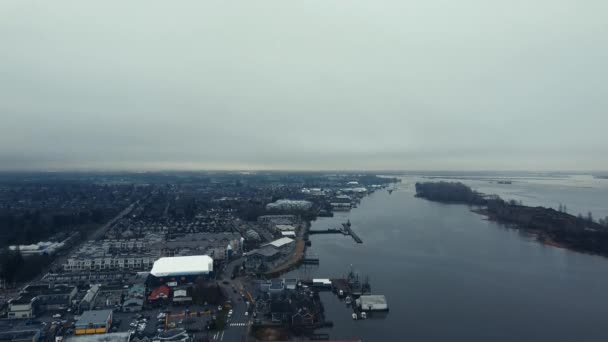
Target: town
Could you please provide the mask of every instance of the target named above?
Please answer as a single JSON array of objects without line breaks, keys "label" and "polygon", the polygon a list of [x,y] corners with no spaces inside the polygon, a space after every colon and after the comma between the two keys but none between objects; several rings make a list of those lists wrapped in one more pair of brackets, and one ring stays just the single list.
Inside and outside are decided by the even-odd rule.
[{"label": "town", "polygon": [[311,220],[356,207],[361,199],[372,192],[388,188],[399,179],[362,173],[337,174],[262,172],[181,172],[177,173],[5,174],[0,177],[0,286],[0,341],[225,341],[288,340],[294,337],[330,340],[329,334],[320,334],[315,331],[334,324],[326,320],[319,291],[331,291],[353,307],[352,319],[364,319],[372,311],[387,311],[388,305],[383,295],[372,294],[370,283],[351,270],[345,278],[334,274],[322,279],[299,279],[282,276],[303,264],[318,264],[319,260],[305,253],[311,234],[341,234],[363,243],[349,223],[326,231],[311,231]]}]

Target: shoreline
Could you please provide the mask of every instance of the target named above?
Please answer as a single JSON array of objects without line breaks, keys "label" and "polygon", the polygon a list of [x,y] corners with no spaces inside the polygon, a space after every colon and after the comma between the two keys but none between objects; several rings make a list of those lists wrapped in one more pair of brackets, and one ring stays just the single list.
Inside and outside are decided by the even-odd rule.
[{"label": "shoreline", "polygon": [[531,229],[523,227],[517,224],[507,223],[498,219],[494,216],[489,213],[486,209],[476,208],[478,209],[470,209],[470,211],[477,214],[485,217],[487,221],[495,222],[496,223],[507,228],[519,230],[524,232],[535,238],[536,241],[540,244],[553,247],[567,250],[583,254],[600,256],[606,258],[608,256],[579,249],[566,245],[568,244],[561,243],[557,241],[549,235],[541,231],[535,229]]}]

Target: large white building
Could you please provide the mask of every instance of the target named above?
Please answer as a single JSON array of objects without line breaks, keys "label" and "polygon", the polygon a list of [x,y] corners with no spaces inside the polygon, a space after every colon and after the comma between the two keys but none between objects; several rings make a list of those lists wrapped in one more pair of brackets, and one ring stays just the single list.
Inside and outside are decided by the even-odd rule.
[{"label": "large white building", "polygon": [[312,203],[308,201],[304,200],[297,200],[281,199],[271,203],[267,204],[266,207],[267,210],[271,210],[275,209],[282,210],[307,210],[312,207]]},{"label": "large white building", "polygon": [[154,264],[150,273],[153,276],[158,278],[167,277],[195,276],[198,275],[206,275],[213,272],[213,259],[206,255],[199,255],[195,256],[164,257],[157,260]]}]

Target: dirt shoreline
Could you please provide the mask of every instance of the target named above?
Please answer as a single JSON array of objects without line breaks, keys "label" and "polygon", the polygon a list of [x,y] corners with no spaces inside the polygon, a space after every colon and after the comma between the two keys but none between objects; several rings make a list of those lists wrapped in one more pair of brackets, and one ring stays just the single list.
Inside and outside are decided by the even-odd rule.
[{"label": "dirt shoreline", "polygon": [[581,253],[597,255],[592,253],[572,248],[566,245],[555,240],[548,235],[540,231],[533,229],[529,229],[513,224],[508,224],[500,221],[495,217],[490,214],[487,210],[483,209],[471,209],[471,212],[484,216],[488,221],[492,221],[507,227],[523,231],[535,237],[538,242],[544,245],[565,249]]}]

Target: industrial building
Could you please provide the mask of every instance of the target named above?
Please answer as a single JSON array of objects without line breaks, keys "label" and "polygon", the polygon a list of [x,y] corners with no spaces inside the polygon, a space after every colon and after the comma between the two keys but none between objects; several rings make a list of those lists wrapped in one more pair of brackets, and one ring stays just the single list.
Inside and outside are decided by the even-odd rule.
[{"label": "industrial building", "polygon": [[197,275],[207,275],[213,272],[213,259],[207,255],[198,255],[196,256],[164,257],[159,259],[154,263],[150,274],[158,278],[165,277],[196,276]]},{"label": "industrial building", "polygon": [[207,255],[197,255],[194,256],[164,257],[157,260],[154,264],[146,283],[149,288],[156,288],[161,285],[167,285],[172,287],[185,284],[190,284],[195,283],[198,278],[208,278],[213,276],[214,264],[214,259]]},{"label": "industrial building", "polygon": [[250,271],[255,272],[273,267],[276,264],[281,262],[281,257],[289,254],[295,246],[295,240],[287,237],[283,237],[264,245],[260,248],[247,253],[246,254],[246,266]]},{"label": "industrial building", "polygon": [[254,271],[259,269],[262,264],[270,264],[279,259],[281,255],[280,251],[275,248],[271,246],[266,246],[259,249],[254,250],[246,254],[246,265],[247,269]]},{"label": "industrial building", "polygon": [[288,250],[294,246],[296,241],[292,239],[287,237],[283,237],[281,238],[273,241],[263,246],[271,246],[279,250],[283,251]]},{"label": "industrial building", "polygon": [[90,311],[86,311],[82,314],[80,318],[75,324],[75,335],[96,334],[104,334],[108,332],[111,326],[112,322],[112,310],[92,310]]}]

